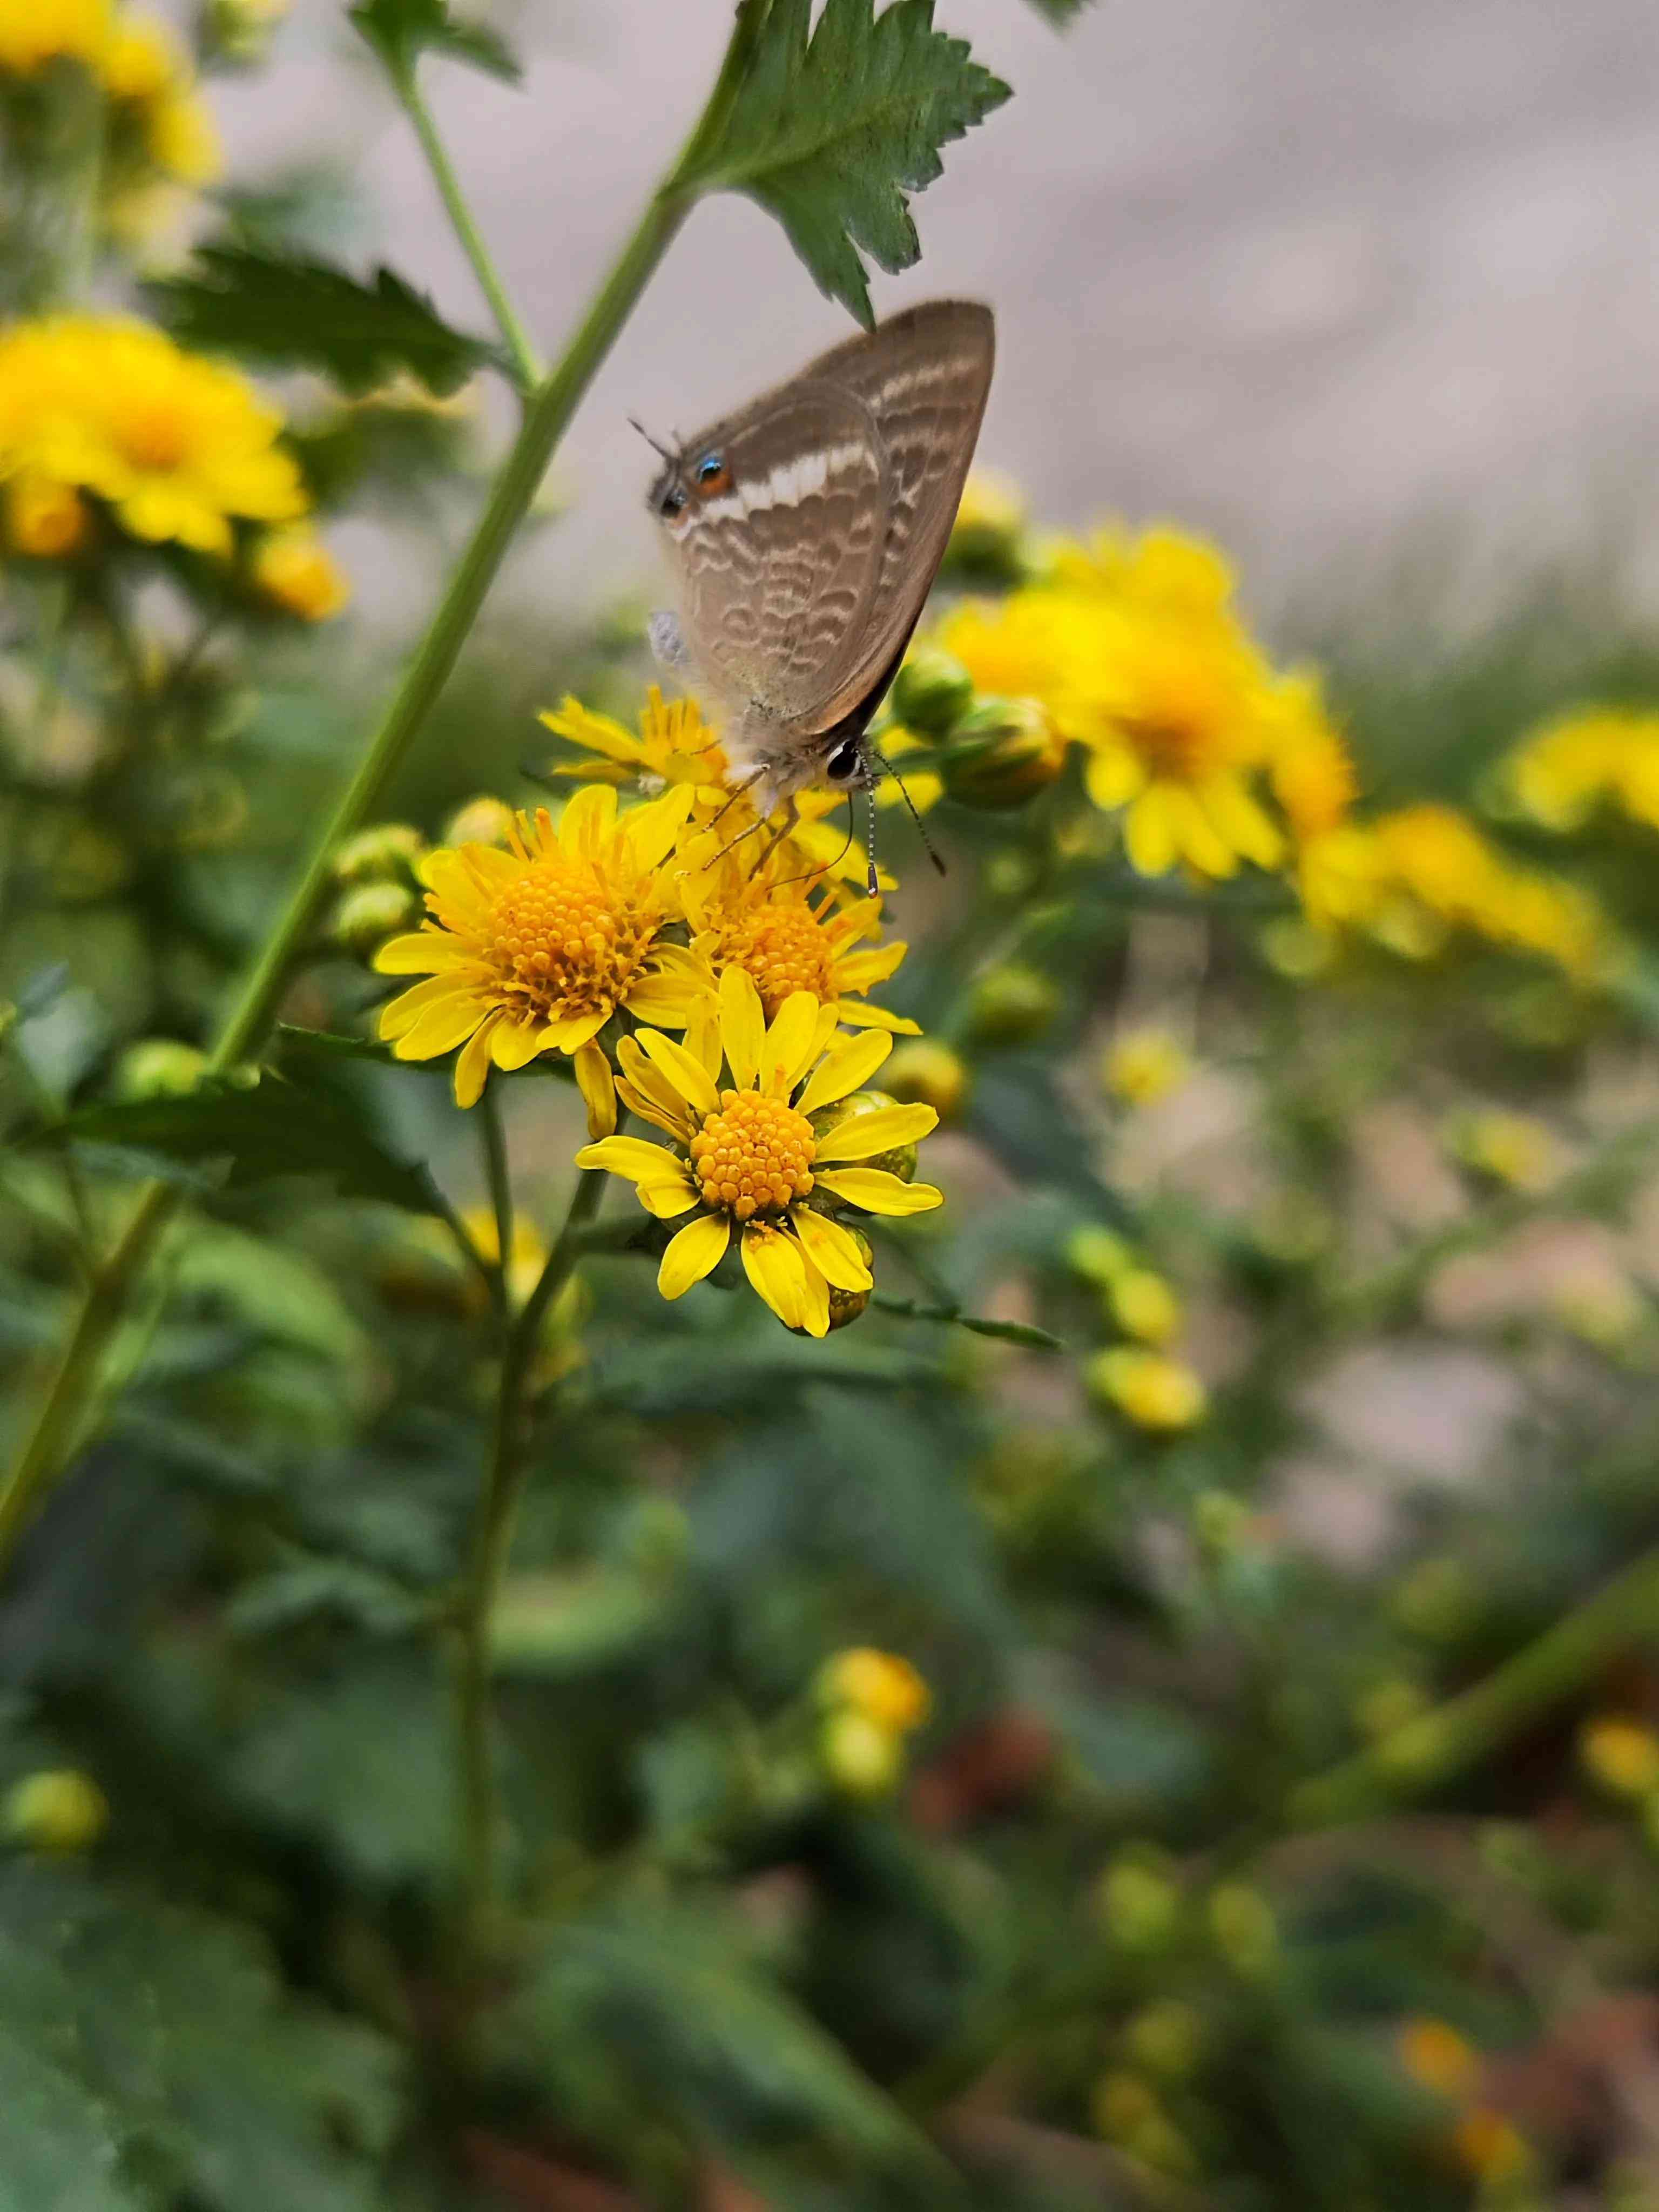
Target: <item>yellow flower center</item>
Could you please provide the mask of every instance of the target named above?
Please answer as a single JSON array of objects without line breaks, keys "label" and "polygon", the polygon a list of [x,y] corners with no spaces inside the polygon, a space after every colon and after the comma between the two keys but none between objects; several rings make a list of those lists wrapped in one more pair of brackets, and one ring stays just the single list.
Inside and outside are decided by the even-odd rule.
[{"label": "yellow flower center", "polygon": [[154,396],[131,403],[123,413],[117,429],[117,441],[122,455],[133,467],[148,472],[177,469],[189,451],[191,431],[185,410],[168,398]]},{"label": "yellow flower center", "polygon": [[793,992],[805,990],[825,1004],[837,999],[832,957],[823,933],[811,912],[803,906],[779,906],[763,908],[735,922],[725,934],[724,959],[746,970],[757,986],[769,1021]]},{"label": "yellow flower center", "polygon": [[542,858],[497,892],[483,951],[507,990],[545,1017],[578,1015],[611,1009],[623,999],[643,965],[659,927],[656,915],[618,908],[589,866],[556,854]]},{"label": "yellow flower center", "polygon": [[813,1134],[808,1121],[782,1101],[753,1092],[728,1090],[720,1093],[720,1110],[707,1118],[690,1146],[691,1163],[705,1205],[746,1222],[754,1215],[782,1213],[793,1199],[806,1197],[812,1187]]}]

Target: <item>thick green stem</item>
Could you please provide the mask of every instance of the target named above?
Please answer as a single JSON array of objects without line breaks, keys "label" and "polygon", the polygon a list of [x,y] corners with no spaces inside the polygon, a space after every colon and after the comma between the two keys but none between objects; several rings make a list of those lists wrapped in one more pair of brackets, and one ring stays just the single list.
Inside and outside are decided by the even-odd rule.
[{"label": "thick green stem", "polygon": [[462,1929],[470,1948],[481,1953],[488,1950],[497,1911],[501,1826],[489,1694],[489,1623],[510,1550],[530,1465],[528,1389],[544,1316],[582,1254],[585,1231],[602,1200],[608,1177],[602,1172],[588,1172],[578,1179],[561,1233],[531,1296],[505,1330],[489,1460],[474,1514],[468,1566],[455,1615],[455,1681]]},{"label": "thick green stem", "polygon": [[513,367],[514,379],[522,395],[531,394],[540,381],[544,372],[534,345],[518,315],[464,196],[456,174],[416,81],[414,64],[393,78],[395,89],[419,141],[454,231],[489,305]]},{"label": "thick green stem", "polygon": [[494,1270],[502,1296],[511,1264],[514,1224],[514,1203],[504,1127],[499,1103],[499,1085],[487,1084],[479,1106],[487,1179],[496,1238],[496,1249]]},{"label": "thick green stem", "polygon": [[1420,1794],[1465,1769],[1545,1710],[1578,1691],[1614,1652],[1635,1640],[1659,1638],[1659,1549],[1647,1553],[1475,1686],[1392,1733],[1371,1748],[1297,1789],[1290,1800],[1290,1820],[1298,1826],[1324,1826],[1364,1816],[1396,1801]]}]

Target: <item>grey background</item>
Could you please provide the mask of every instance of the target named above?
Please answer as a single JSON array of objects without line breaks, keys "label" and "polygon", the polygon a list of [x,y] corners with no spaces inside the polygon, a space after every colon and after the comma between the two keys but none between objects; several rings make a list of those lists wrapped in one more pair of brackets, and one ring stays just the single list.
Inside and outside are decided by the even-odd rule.
[{"label": "grey background", "polygon": [[[1659,458],[1654,397],[1659,343],[1659,10],[1636,0],[1104,0],[1062,38],[1018,0],[939,0],[938,17],[1015,86],[1015,100],[946,155],[945,177],[916,201],[923,264],[876,287],[878,308],[957,289],[994,302],[1001,356],[981,457],[1020,477],[1045,519],[1168,515],[1215,530],[1241,556],[1259,604],[1334,591],[1360,599],[1388,566],[1426,544],[1506,571],[1611,544],[1638,592],[1649,569],[1646,506]],[[555,348],[698,106],[725,33],[727,0],[546,0],[496,14],[529,62],[519,91],[453,67],[430,70],[434,106],[507,278],[545,346]],[[729,198],[700,209],[580,412],[561,469],[579,512],[535,554],[539,584],[574,599],[649,577],[653,549],[639,499],[651,462],[624,417],[687,431],[791,369],[850,325],[816,293],[759,210]],[[342,6],[301,0],[265,73],[213,92],[241,178],[343,148],[373,196],[386,255],[465,320],[483,312],[407,132],[351,53]]]}]

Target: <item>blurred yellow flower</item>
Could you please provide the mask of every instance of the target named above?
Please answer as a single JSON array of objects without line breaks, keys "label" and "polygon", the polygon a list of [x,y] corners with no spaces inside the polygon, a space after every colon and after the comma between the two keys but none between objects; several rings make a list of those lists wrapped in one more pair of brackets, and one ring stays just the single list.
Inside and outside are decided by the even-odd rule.
[{"label": "blurred yellow flower", "polygon": [[252,567],[253,582],[262,595],[284,611],[307,622],[323,622],[338,615],[350,601],[350,583],[319,538],[305,527],[292,527],[265,535],[254,553]]},{"label": "blurred yellow flower", "polygon": [[110,1811],[103,1793],[91,1776],[76,1768],[39,1770],[22,1778],[11,1787],[0,1807],[0,1832],[38,1853],[70,1855],[87,1850],[99,1840],[107,1824]]},{"label": "blurred yellow flower", "polygon": [[[721,842],[750,856],[763,841],[753,810],[741,794],[734,798],[726,786],[726,762],[717,732],[692,698],[667,702],[659,686],[652,685],[635,733],[609,716],[594,713],[568,694],[557,711],[544,711],[538,719],[553,734],[580,750],[583,759],[556,766],[553,774],[590,782],[634,784],[647,793],[667,787],[690,787],[693,823],[706,825],[719,813]],[[843,805],[838,794],[823,789],[798,794],[799,822],[777,850],[799,871],[823,870],[854,884],[864,882],[866,866],[862,854],[852,849],[842,830],[824,820]]]},{"label": "blurred yellow flower", "polygon": [[181,350],[160,330],[117,316],[67,315],[14,326],[0,338],[0,477],[23,477],[94,494],[108,503],[131,535],[151,542],[175,541],[204,553],[230,551],[234,520],[288,522],[305,513],[307,501],[296,464],[278,444],[283,418],[239,373]]},{"label": "blurred yellow flower", "polygon": [[1659,1789],[1659,1738],[1650,1727],[1634,1721],[1604,1716],[1588,1722],[1581,1731],[1578,1746],[1580,1760],[1589,1777],[1613,1795],[1632,1799],[1645,1799]]},{"label": "blurred yellow flower", "polygon": [[1499,2187],[1521,2180],[1530,2172],[1533,2162],[1530,2148],[1511,2122],[1490,2106],[1475,2106],[1459,2120],[1452,2134],[1452,2148],[1458,2163],[1472,2177],[1487,2187]]},{"label": "blurred yellow flower", "polygon": [[1182,1326],[1182,1314],[1179,1299],[1164,1279],[1148,1269],[1131,1267],[1115,1274],[1106,1289],[1107,1300],[1114,1318],[1127,1334],[1158,1348],[1171,1341]]},{"label": "blurred yellow flower", "polygon": [[1183,1084],[1191,1072],[1192,1060],[1182,1045],[1170,1031],[1152,1025],[1124,1031],[1109,1047],[1103,1066],[1103,1081],[1108,1092],[1132,1105],[1142,1107],[1157,1103]]},{"label": "blurred yellow flower", "polygon": [[858,1710],[878,1726],[897,1734],[909,1733],[926,1719],[932,1701],[927,1683],[915,1667],[901,1656],[871,1647],[851,1647],[835,1654],[820,1669],[814,1688],[825,1704],[849,1705]]},{"label": "blurred yellow flower", "polygon": [[732,966],[720,979],[717,1030],[698,1022],[684,1047],[648,1029],[618,1043],[619,1094],[625,1105],[674,1139],[676,1150],[633,1138],[610,1136],[578,1153],[577,1165],[629,1177],[645,1208],[664,1220],[696,1212],[670,1242],[659,1269],[659,1292],[677,1299],[717,1267],[736,1233],[750,1285],[786,1325],[822,1337],[830,1327],[830,1290],[868,1291],[872,1276],[849,1230],[805,1200],[838,1200],[865,1212],[900,1216],[930,1210],[943,1202],[937,1188],[856,1164],[926,1136],[938,1119],[927,1105],[902,1105],[852,1115],[820,1134],[811,1115],[865,1086],[892,1048],[890,1035],[872,1030],[835,1044],[835,1012],[805,993],[793,994],[767,1025],[758,989],[746,971]]},{"label": "blurred yellow flower", "polygon": [[1115,1346],[1096,1355],[1087,1366],[1086,1379],[1090,1390],[1137,1425],[1155,1431],[1173,1431],[1190,1427],[1203,1419],[1207,1408],[1207,1395],[1200,1379],[1188,1366],[1159,1352]]},{"label": "blurred yellow flower", "polygon": [[109,0],[0,0],[0,70],[16,76],[30,76],[59,57],[95,65],[101,60],[109,40],[112,16]]},{"label": "blurred yellow flower", "polygon": [[1436,2095],[1460,2101],[1470,2097],[1478,2084],[1482,2066],[1479,2053],[1455,2027],[1436,2016],[1420,2016],[1407,2020],[1400,2028],[1396,2047],[1401,2068],[1413,2081]]},{"label": "blurred yellow flower", "polygon": [[[507,1288],[516,1306],[521,1306],[537,1286],[548,1258],[548,1248],[537,1227],[520,1212],[514,1216],[509,1260],[504,1272]],[[475,1249],[485,1262],[493,1267],[500,1258],[499,1227],[492,1207],[477,1206],[463,1209],[459,1217]]]},{"label": "blurred yellow flower", "polygon": [[862,995],[895,973],[908,949],[902,940],[877,946],[881,921],[880,902],[871,898],[842,904],[827,890],[822,872],[803,875],[787,843],[779,846],[757,871],[747,847],[721,849],[719,832],[708,832],[685,846],[678,880],[684,916],[692,932],[691,950],[715,981],[729,965],[741,968],[754,979],[769,1019],[793,992],[806,990],[822,1004],[836,1006],[838,1024],[916,1035],[917,1024],[866,1001]]},{"label": "blurred yellow flower", "polygon": [[223,169],[222,150],[211,115],[196,89],[192,64],[168,26],[157,18],[128,14],[118,18],[101,58],[100,73],[118,131],[125,122],[131,126],[143,155],[161,176],[182,185],[197,187],[216,180]]},{"label": "blurred yellow flower", "polygon": [[58,558],[76,551],[85,540],[89,518],[85,503],[76,490],[47,477],[28,472],[12,477],[4,487],[6,540],[12,550],[35,558]]},{"label": "blurred yellow flower", "polygon": [[381,1009],[379,1031],[400,1060],[428,1060],[461,1047],[454,1068],[454,1097],[464,1108],[477,1103],[491,1066],[510,1073],[550,1050],[573,1056],[594,1134],[616,1126],[610,1065],[593,1040],[620,1006],[641,1018],[684,1027],[697,1003],[697,972],[690,955],[663,935],[676,909],[665,865],[684,822],[685,794],[673,792],[619,818],[614,791],[589,785],[572,797],[556,830],[548,810],[516,817],[508,849],[479,843],[430,851],[418,864],[430,916],[419,931],[390,939],[375,957],[380,973],[426,977]]},{"label": "blurred yellow flower", "polygon": [[1517,1191],[1538,1191],[1550,1182],[1557,1166],[1558,1149],[1553,1136],[1544,1124],[1529,1116],[1495,1109],[1470,1114],[1454,1121],[1448,1133],[1449,1145],[1455,1156],[1467,1165]]},{"label": "blurred yellow flower", "polygon": [[824,1770],[835,1785],[853,1798],[872,1799],[885,1796],[896,1784],[903,1766],[902,1739],[854,1706],[842,1706],[827,1714],[821,1725],[819,1742]]},{"label": "blurred yellow flower", "polygon": [[1358,777],[1353,758],[1326,709],[1321,678],[1316,671],[1294,671],[1276,685],[1273,695],[1277,726],[1271,746],[1268,773],[1272,791],[1298,844],[1330,832],[1346,817],[1358,789]]},{"label": "blurred yellow flower", "polygon": [[1016,533],[1024,526],[1027,511],[1024,493],[1012,478],[994,471],[976,470],[970,473],[963,488],[953,528],[964,533],[995,532],[1000,535]]},{"label": "blurred yellow flower", "polygon": [[1528,737],[1501,763],[1496,780],[1500,794],[1521,813],[1547,830],[1566,832],[1582,827],[1601,805],[1611,805],[1646,826],[1659,829],[1659,714],[1634,709],[1589,708],[1573,712],[1553,720]]}]

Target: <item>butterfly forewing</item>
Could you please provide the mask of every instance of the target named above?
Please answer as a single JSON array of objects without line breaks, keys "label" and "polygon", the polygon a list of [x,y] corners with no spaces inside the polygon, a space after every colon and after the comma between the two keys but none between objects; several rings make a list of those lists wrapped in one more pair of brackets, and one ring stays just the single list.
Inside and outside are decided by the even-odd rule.
[{"label": "butterfly forewing", "polygon": [[748,414],[717,426],[687,445],[688,455],[718,454],[731,483],[692,508],[680,538],[684,625],[690,652],[734,707],[787,724],[812,714],[866,627],[885,544],[887,489],[870,410],[848,391],[808,380],[787,388]]}]

